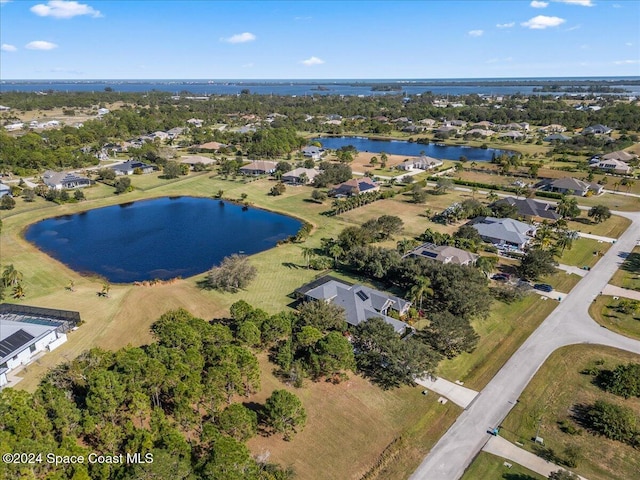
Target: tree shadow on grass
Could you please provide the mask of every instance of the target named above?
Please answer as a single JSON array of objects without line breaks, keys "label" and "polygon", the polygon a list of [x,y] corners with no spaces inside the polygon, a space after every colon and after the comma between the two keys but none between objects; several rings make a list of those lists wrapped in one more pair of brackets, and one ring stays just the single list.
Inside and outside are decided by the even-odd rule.
[{"label": "tree shadow on grass", "polygon": [[284,262],[280,263],[285,267],[291,269],[299,269],[303,268],[303,266],[296,264],[292,262]]},{"label": "tree shadow on grass", "polygon": [[621,267],[622,270],[633,273],[640,273],[640,253],[629,253]]},{"label": "tree shadow on grass", "polygon": [[529,476],[531,475],[516,473],[504,473],[501,478],[507,480],[536,480],[535,477]]}]

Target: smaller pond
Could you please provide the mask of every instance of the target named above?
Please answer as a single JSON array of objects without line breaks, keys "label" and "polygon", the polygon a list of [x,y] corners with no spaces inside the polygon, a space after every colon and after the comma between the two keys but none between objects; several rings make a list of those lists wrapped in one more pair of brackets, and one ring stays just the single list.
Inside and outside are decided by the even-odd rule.
[{"label": "smaller pond", "polygon": [[423,152],[428,156],[440,159],[457,160],[463,155],[470,161],[491,161],[494,154],[498,156],[503,153],[511,153],[507,151],[496,149],[484,149],[475,147],[443,145],[431,143],[427,144],[422,144],[399,140],[376,140],[363,137],[322,137],[311,140],[320,142],[325,149],[337,149],[344,146],[352,145],[359,151],[377,153],[383,152],[390,154],[413,156],[419,156]]},{"label": "smaller pond", "polygon": [[239,205],[206,198],[179,197],[148,200],[112,206],[44,220],[30,226],[25,233],[26,239],[53,257],[79,272],[97,274],[114,283],[118,283],[192,276],[206,271],[232,253],[254,254],[275,246],[277,242],[297,233],[302,223],[291,217],[253,208],[244,209]]}]

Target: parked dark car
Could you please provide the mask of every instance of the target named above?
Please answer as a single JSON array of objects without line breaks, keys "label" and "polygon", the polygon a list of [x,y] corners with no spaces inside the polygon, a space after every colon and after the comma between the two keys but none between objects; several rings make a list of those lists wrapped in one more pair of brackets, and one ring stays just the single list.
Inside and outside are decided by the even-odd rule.
[{"label": "parked dark car", "polygon": [[554,288],[550,285],[546,284],[535,284],[534,286],[534,290],[535,289],[546,292],[551,292],[553,289]]},{"label": "parked dark car", "polygon": [[509,280],[511,275],[499,273],[501,274],[495,274],[490,278],[496,281],[500,281],[504,282]]}]

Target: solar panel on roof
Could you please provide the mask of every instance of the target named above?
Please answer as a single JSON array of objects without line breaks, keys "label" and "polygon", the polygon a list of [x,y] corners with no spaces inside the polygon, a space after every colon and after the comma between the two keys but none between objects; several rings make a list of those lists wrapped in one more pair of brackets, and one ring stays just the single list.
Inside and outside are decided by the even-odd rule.
[{"label": "solar panel on roof", "polygon": [[369,297],[368,298],[367,294],[362,291],[357,291],[356,294],[362,301],[366,301]]},{"label": "solar panel on roof", "polygon": [[426,256],[432,258],[436,258],[438,255],[438,253],[426,251],[422,253]]},{"label": "solar panel on roof", "polygon": [[11,353],[17,349],[24,345],[34,338],[34,336],[21,329],[16,332],[0,342],[0,356],[3,357]]}]

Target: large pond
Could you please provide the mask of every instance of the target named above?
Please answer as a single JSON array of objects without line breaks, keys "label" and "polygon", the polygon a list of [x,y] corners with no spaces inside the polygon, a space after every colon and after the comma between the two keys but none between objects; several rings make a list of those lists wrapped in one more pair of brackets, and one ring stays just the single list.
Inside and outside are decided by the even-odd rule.
[{"label": "large pond", "polygon": [[142,201],[96,209],[77,214],[43,220],[29,227],[25,236],[42,250],[78,272],[97,274],[116,284],[156,279],[164,280],[180,276],[187,277],[201,273],[220,263],[224,257],[234,253],[253,254],[273,247],[277,242],[297,233],[302,222],[290,217],[254,208],[245,209],[238,205],[205,198],[177,197]]},{"label": "large pond", "polygon": [[497,156],[503,153],[511,153],[506,151],[495,149],[484,149],[475,147],[461,146],[454,146],[430,143],[428,144],[423,144],[399,140],[376,140],[363,137],[324,137],[311,140],[320,142],[325,149],[338,149],[344,146],[353,145],[359,152],[367,152],[378,153],[383,152],[390,154],[413,156],[418,156],[423,153],[428,156],[440,159],[459,160],[461,156],[465,156],[469,161],[491,161],[494,154]]}]

